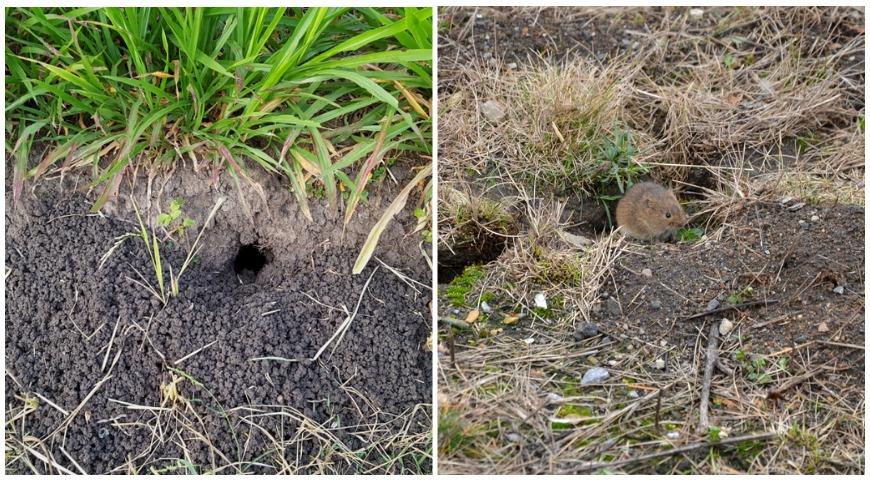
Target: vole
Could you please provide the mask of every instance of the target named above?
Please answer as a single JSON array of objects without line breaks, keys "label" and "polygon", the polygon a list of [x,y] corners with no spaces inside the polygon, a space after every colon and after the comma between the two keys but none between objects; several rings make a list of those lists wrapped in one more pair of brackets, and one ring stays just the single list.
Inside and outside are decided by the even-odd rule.
[{"label": "vole", "polygon": [[666,240],[672,237],[673,233],[686,224],[688,219],[686,214],[671,190],[652,182],[641,182],[632,186],[618,202],[616,210],[616,219],[618,225],[626,235],[641,240]]}]

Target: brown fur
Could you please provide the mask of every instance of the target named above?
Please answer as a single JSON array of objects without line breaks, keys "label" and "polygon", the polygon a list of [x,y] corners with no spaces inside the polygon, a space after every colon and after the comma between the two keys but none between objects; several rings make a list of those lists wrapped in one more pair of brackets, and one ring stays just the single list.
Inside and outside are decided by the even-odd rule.
[{"label": "brown fur", "polygon": [[652,182],[642,182],[635,185],[627,191],[623,198],[619,201],[616,210],[616,217],[617,223],[625,234],[631,237],[642,240],[650,240],[669,236],[686,224],[688,218],[672,191]]}]

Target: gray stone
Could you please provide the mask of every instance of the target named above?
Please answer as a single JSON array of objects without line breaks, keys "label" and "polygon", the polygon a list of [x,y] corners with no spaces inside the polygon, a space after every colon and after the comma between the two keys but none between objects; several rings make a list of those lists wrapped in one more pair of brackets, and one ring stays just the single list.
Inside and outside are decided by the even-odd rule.
[{"label": "gray stone", "polygon": [[579,341],[596,336],[598,335],[599,331],[597,325],[589,322],[585,322],[576,328],[574,334],[574,338]]},{"label": "gray stone", "polygon": [[707,305],[705,311],[709,312],[719,308],[720,304],[720,300],[713,298]]},{"label": "gray stone", "polygon": [[841,295],[844,293],[844,287],[842,285],[835,287],[833,290],[834,293]]},{"label": "gray stone", "polygon": [[581,380],[581,385],[597,384],[605,381],[610,378],[610,374],[607,369],[600,367],[594,367],[587,371],[583,376]]},{"label": "gray stone", "polygon": [[653,299],[650,303],[650,307],[655,310],[659,310],[663,307],[662,306],[661,302],[657,299]]}]

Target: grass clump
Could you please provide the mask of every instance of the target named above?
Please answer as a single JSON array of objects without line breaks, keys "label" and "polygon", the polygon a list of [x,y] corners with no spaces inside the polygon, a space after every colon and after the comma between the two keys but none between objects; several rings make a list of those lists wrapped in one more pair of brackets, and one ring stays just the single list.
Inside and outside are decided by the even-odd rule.
[{"label": "grass clump", "polygon": [[[13,197],[18,199],[25,181],[36,179],[52,169],[90,168],[93,187],[103,190],[93,206],[96,211],[118,191],[122,179],[140,169],[167,169],[187,159],[198,169],[227,170],[234,180],[252,181],[247,172],[254,166],[285,178],[308,217],[307,196],[318,188],[335,209],[341,200],[338,191],[349,191],[347,212],[350,217],[374,170],[384,159],[403,153],[429,154],[431,133],[429,114],[432,71],[431,8],[10,8],[6,11],[6,147],[14,159]],[[50,146],[35,166],[29,162],[36,139]]]}]

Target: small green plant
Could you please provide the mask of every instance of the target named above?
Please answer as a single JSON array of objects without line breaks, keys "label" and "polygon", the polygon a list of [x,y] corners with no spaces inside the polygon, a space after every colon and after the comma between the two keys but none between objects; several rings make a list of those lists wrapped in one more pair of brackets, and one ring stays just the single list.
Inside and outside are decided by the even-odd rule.
[{"label": "small green plant", "polygon": [[182,209],[185,200],[179,199],[175,199],[170,203],[168,212],[157,215],[157,224],[167,230],[168,234],[171,236],[177,233],[183,237],[186,230],[195,226],[196,222],[189,217],[183,216]]},{"label": "small green plant", "polygon": [[720,440],[721,431],[722,431],[720,427],[714,426],[709,426],[707,434],[708,441],[712,443],[718,443]]},{"label": "small green plant", "polygon": [[766,360],[760,357],[751,360],[749,364],[749,372],[747,375],[747,379],[762,385],[772,382],[770,375],[766,371]]},{"label": "small green plant", "polygon": [[679,241],[688,243],[693,242],[699,240],[703,236],[704,232],[701,228],[683,228],[677,231],[677,236]]},{"label": "small green plant", "polygon": [[637,178],[649,171],[648,167],[634,161],[636,149],[631,130],[627,129],[617,128],[613,134],[604,138],[598,147],[595,155],[598,166],[598,182],[601,188],[614,183],[618,186],[619,191],[623,193],[634,184]]},{"label": "small green plant", "polygon": [[745,302],[747,298],[749,298],[753,295],[754,291],[751,286],[747,286],[739,292],[730,294],[726,299],[727,302],[733,305],[741,304]]}]

